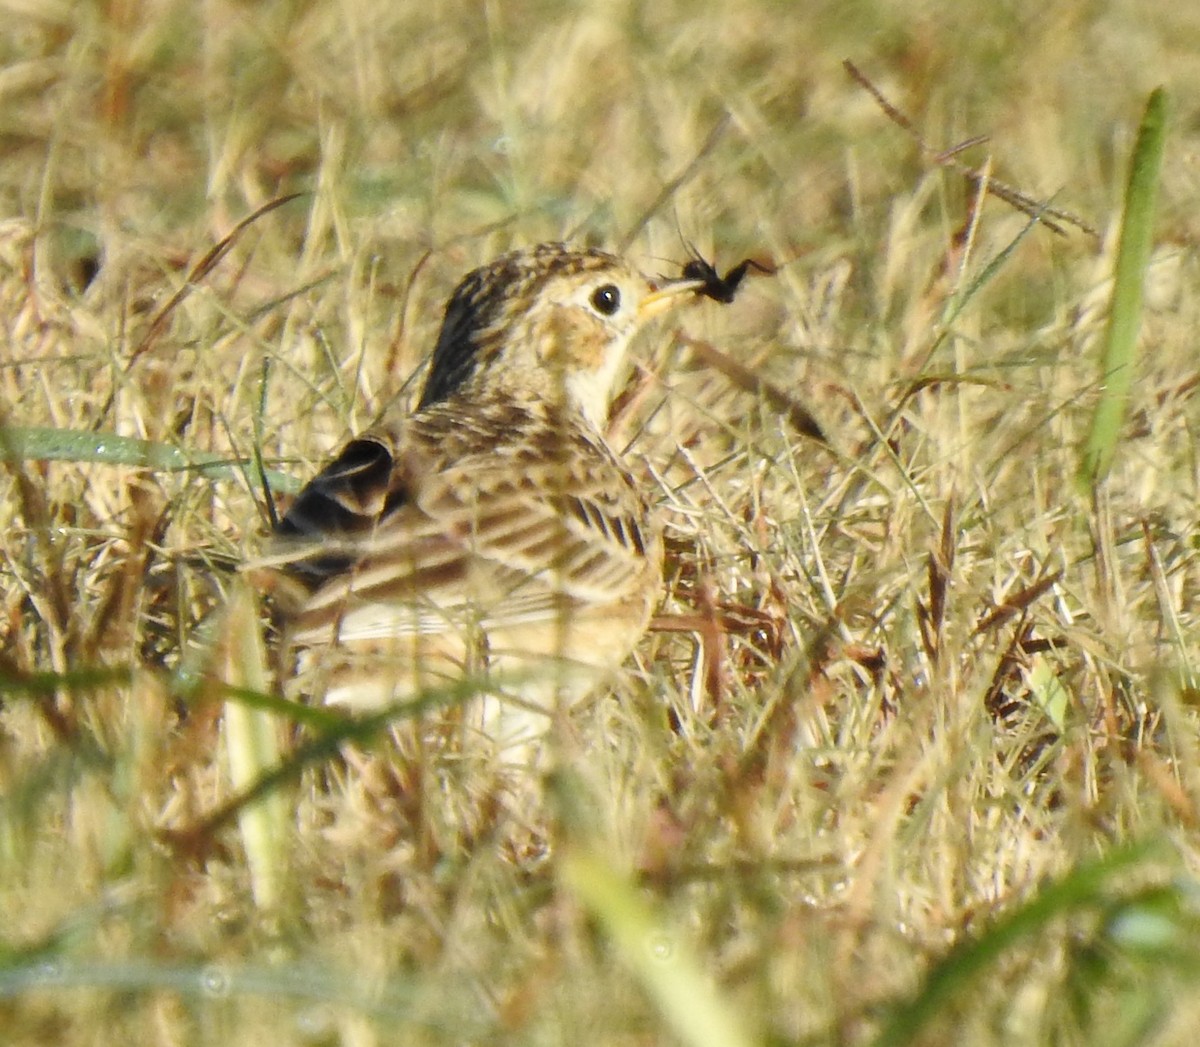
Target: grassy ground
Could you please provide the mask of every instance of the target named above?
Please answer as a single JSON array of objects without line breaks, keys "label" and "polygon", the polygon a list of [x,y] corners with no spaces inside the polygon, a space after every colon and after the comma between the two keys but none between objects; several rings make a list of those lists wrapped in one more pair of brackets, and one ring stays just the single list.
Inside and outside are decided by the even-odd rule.
[{"label": "grassy ground", "polygon": [[[1190,1043],[1200,1019],[1200,782],[1196,410],[1198,13],[1176,2],[965,4],[726,2],[481,3],[283,2],[7,3],[0,35],[0,297],[4,496],[0,506],[0,1023],[6,1043],[322,1044]],[[255,468],[170,470],[170,455],[253,458],[296,480],[409,387],[457,276],[508,246],[564,236],[625,250],[648,271],[676,272],[691,242],[720,264],[769,255],[779,275],[750,278],[735,305],[702,304],[641,343],[642,376],[614,432],[663,501],[673,540],[664,612],[694,615],[704,634],[652,634],[614,694],[578,711],[553,741],[563,771],[532,788],[432,742],[400,756],[379,733],[321,750],[333,727],[269,713],[294,773],[269,792],[283,836],[257,845],[250,823],[211,818],[232,795],[221,710],[242,706],[205,677],[228,654],[225,678],[256,689],[253,630],[214,613],[267,525]],[[1174,98],[1138,369],[1112,472],[1093,496],[1075,482],[1098,391],[1113,249],[1133,136],[1148,92],[1161,82]],[[1090,219],[1102,235],[1055,234],[994,199],[973,211],[971,188],[917,147],[840,68],[849,56],[909,113],[934,150],[987,133],[961,160]],[[777,400],[713,368],[714,347],[812,410],[831,447],[800,436]],[[193,267],[252,210],[289,191],[305,194],[252,222],[213,266]]]}]

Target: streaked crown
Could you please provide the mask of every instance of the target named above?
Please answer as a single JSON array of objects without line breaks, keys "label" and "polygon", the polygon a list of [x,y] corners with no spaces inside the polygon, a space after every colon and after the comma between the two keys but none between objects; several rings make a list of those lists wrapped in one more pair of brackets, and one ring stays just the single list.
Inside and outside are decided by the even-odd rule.
[{"label": "streaked crown", "polygon": [[559,243],[546,243],[506,254],[466,275],[449,300],[418,410],[430,407],[456,395],[478,393],[481,386],[531,391],[543,398],[579,409],[596,427],[603,423],[626,349],[640,322],[649,315],[648,305],[680,290],[691,290],[694,284],[677,283],[661,291],[620,257],[595,249],[573,249]]}]

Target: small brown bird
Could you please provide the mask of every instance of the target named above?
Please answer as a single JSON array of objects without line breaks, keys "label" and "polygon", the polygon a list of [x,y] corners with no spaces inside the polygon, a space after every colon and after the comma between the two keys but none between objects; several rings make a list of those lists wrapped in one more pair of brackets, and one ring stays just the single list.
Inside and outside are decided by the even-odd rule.
[{"label": "small brown bird", "polygon": [[641,324],[705,285],[694,278],[652,283],[616,255],[550,243],[507,254],[465,276],[450,298],[417,411],[353,439],[303,490],[279,524],[259,567],[270,566],[299,662],[295,690],[356,708],[375,707],[466,676],[486,678],[480,725],[501,747],[523,743],[543,732],[556,702],[576,702],[621,663],[646,628],[663,580],[661,530],[648,501],[601,433],[629,342]]}]

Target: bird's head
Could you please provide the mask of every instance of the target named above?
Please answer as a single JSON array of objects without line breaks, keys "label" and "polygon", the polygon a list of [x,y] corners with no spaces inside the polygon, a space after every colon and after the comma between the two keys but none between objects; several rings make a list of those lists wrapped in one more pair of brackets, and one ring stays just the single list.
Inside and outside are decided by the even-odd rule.
[{"label": "bird's head", "polygon": [[418,410],[462,393],[485,386],[527,392],[577,410],[599,429],[604,423],[629,341],[643,323],[693,294],[703,283],[696,280],[650,281],[623,259],[596,249],[573,249],[557,242],[509,253],[466,275],[449,300]]}]

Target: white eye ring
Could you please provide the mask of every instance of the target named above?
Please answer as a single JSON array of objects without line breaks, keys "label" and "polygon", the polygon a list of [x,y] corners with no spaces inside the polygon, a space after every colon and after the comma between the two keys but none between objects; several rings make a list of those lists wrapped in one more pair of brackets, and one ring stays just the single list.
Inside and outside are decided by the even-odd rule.
[{"label": "white eye ring", "polygon": [[596,289],[591,295],[589,300],[591,305],[596,311],[605,316],[612,316],[621,308],[621,291],[615,284],[607,283]]}]

